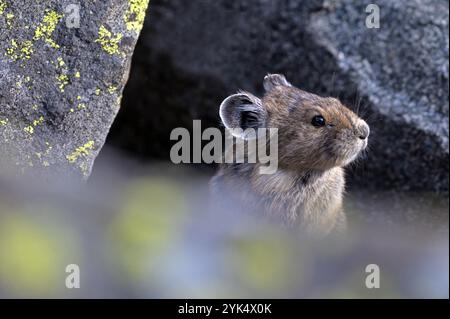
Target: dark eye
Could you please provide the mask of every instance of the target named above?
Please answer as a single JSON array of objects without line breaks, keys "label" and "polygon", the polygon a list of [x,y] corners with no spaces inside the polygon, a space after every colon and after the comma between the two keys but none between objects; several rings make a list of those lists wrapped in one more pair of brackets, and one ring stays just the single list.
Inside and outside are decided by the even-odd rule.
[{"label": "dark eye", "polygon": [[319,116],[314,116],[312,119],[311,124],[316,127],[321,127],[325,126],[326,123],[324,118],[322,116],[318,115]]}]

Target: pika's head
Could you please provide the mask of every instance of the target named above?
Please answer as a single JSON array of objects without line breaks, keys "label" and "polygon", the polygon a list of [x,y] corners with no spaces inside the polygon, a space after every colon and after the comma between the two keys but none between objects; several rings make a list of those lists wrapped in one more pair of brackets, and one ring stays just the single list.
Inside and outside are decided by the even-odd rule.
[{"label": "pika's head", "polygon": [[[246,92],[241,92],[230,96],[223,101],[220,107],[220,116],[225,127],[229,129],[239,128],[244,131],[248,129],[278,128],[278,158],[279,166],[290,169],[305,170],[323,170],[338,166],[342,167],[355,160],[358,156],[367,146],[370,129],[367,123],[346,107],[337,99],[329,97],[321,97],[301,90],[292,86],[283,75],[274,74],[264,77],[264,86],[266,93],[262,99]],[[234,135],[239,138],[248,138],[245,134]]]}]

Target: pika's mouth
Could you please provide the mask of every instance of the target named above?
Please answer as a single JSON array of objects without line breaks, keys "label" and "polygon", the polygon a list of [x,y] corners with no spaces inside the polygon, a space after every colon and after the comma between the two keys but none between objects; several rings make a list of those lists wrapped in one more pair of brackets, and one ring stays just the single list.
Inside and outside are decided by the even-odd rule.
[{"label": "pika's mouth", "polygon": [[368,144],[368,138],[367,138],[363,140],[362,139],[362,143],[361,150],[359,151],[363,151],[367,148]]},{"label": "pika's mouth", "polygon": [[367,138],[363,140],[361,139],[359,140],[350,147],[342,151],[339,157],[338,162],[340,162],[341,166],[345,166],[356,160],[364,151],[367,147],[368,143],[368,139]]}]

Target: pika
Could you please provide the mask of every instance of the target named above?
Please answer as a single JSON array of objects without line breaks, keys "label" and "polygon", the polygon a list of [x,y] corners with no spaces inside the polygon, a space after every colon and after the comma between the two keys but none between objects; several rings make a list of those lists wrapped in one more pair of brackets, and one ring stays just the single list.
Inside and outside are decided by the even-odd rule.
[{"label": "pika", "polygon": [[[337,231],[341,232],[346,229],[347,220],[343,207],[343,196],[345,188],[344,168],[358,157],[367,147],[370,130],[368,124],[334,97],[323,97],[298,89],[286,80],[285,76],[278,74],[269,74],[264,79],[265,94],[261,99],[248,92],[240,92],[226,98],[220,106],[220,117],[226,129],[278,128],[278,170],[272,174],[260,174],[258,169],[262,163],[238,163],[222,164],[210,183],[213,198],[219,199],[228,196],[227,200],[243,209],[265,214],[279,219],[285,224],[294,225],[309,232],[327,234]],[[244,135],[236,137],[245,139]]]}]

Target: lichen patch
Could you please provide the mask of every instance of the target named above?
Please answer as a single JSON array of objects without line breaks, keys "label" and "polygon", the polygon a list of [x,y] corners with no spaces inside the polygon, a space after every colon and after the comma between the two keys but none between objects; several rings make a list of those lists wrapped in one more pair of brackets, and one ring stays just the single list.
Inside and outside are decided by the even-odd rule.
[{"label": "lichen patch", "polygon": [[99,29],[98,33],[98,37],[95,41],[96,43],[100,43],[101,46],[104,51],[111,55],[118,54],[120,53],[119,49],[119,45],[123,36],[121,33],[119,33],[115,35],[107,29],[106,28],[106,27],[102,25]]},{"label": "lichen patch", "polygon": [[53,48],[57,49],[60,47],[51,37],[56,28],[56,27],[59,22],[64,16],[55,11],[47,11],[43,19],[43,22],[36,28],[35,33],[33,39],[36,41],[42,39]]},{"label": "lichen patch", "polygon": [[124,20],[128,31],[134,31],[138,33],[140,32],[143,26],[145,18],[146,11],[150,0],[129,0],[129,7],[124,16]]},{"label": "lichen patch", "polygon": [[6,126],[9,122],[10,121],[6,118],[2,119],[0,119],[0,127],[2,126]]},{"label": "lichen patch", "polygon": [[5,1],[1,0],[0,1],[0,15],[4,15],[3,14],[5,11],[7,7],[7,3]]},{"label": "lichen patch", "polygon": [[89,141],[85,144],[75,149],[75,151],[70,154],[66,156],[67,160],[71,163],[75,163],[79,158],[84,156],[88,156],[93,149],[95,144],[93,140]]},{"label": "lichen patch", "polygon": [[28,40],[27,40],[23,42],[19,42],[14,39],[12,39],[8,48],[6,48],[6,56],[10,58],[13,61],[22,60],[26,60],[30,59],[32,54],[33,54],[34,50],[32,41]]}]

